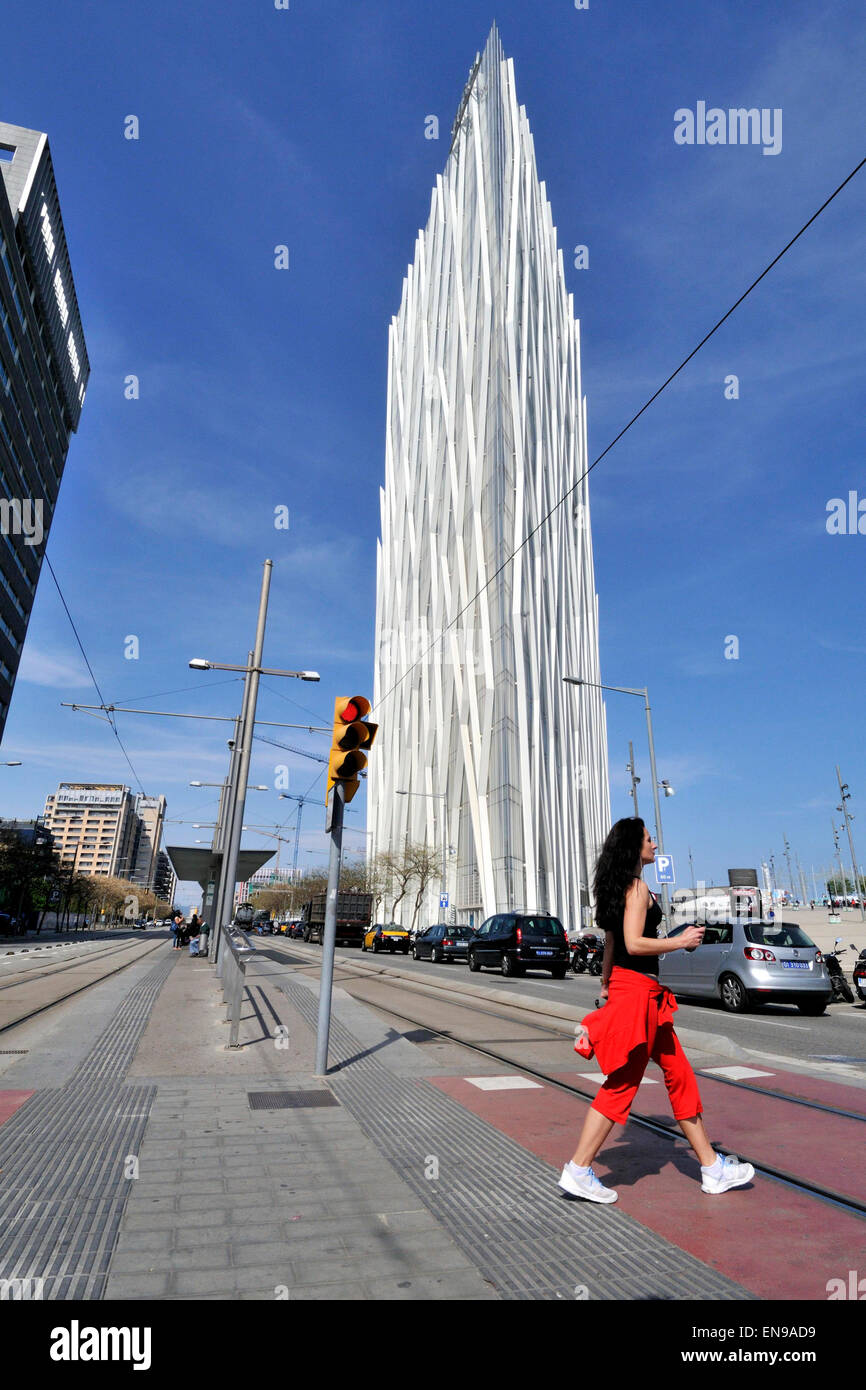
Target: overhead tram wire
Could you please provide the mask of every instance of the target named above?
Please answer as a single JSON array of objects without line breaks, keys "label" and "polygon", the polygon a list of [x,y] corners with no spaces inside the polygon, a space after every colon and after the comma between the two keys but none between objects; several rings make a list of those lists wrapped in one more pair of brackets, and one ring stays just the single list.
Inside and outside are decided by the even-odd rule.
[{"label": "overhead tram wire", "polygon": [[[105,706],[105,702],[78,631],[50,561],[46,553],[43,558],[47,565],[67,616],[101,704]],[[141,791],[141,795],[146,795],[144,786],[138,774],[131,761],[110,713],[108,713],[107,718],[126,761]]]},{"label": "overhead tram wire", "polygon": [[568,500],[586,478],[649,408],[751,293],[866,164],[865,156],[837,187],[715,324],[585,470],[574,484],[549,510],[427,648],[379,700],[373,713],[377,713],[412,672],[443,639],[486,589],[494,582],[532,538]]},{"label": "overhead tram wire", "polygon": [[332,720],[319,715],[298,703],[275,688],[270,686],[266,681],[260,680],[260,687],[275,695],[305,713],[312,715],[328,727],[330,727]]},{"label": "overhead tram wire", "polygon": [[121,701],[116,700],[112,702],[112,707],[120,709],[125,705],[141,700],[156,699],[177,693],[186,693],[192,690],[200,693],[206,689],[210,690],[217,686],[230,683],[235,684],[242,680],[238,675],[223,681],[209,683],[206,688],[199,682],[188,687],[177,688],[167,692],[159,692],[137,697],[129,697]]}]

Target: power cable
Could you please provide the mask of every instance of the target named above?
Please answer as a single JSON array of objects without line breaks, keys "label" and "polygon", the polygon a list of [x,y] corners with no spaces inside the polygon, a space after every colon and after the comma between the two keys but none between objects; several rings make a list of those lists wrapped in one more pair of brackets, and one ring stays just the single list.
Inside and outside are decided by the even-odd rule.
[{"label": "power cable", "polygon": [[119,708],[124,705],[139,701],[162,698],[175,693],[184,693],[194,690],[200,692],[206,689],[211,689],[215,686],[231,683],[236,683],[242,678],[238,677],[233,677],[227,680],[208,683],[206,687],[200,682],[188,687],[179,688],[166,692],[160,692],[137,697],[129,697],[120,701],[116,700],[112,702],[114,708]]},{"label": "power cable", "polygon": [[[48,556],[44,554],[44,560],[48,567],[86,665],[97,693],[101,705],[106,706],[105,702],[78,631]],[[109,711],[108,716],[108,721],[135,780],[139,785],[142,795],[146,795],[144,787],[139,776],[132,763]]]},{"label": "power cable", "polygon": [[329,724],[333,721],[318,714],[301,705],[275,688],[268,685],[264,680],[260,680],[260,688],[266,690],[270,693],[275,695],[303,712],[313,716],[321,723]]}]

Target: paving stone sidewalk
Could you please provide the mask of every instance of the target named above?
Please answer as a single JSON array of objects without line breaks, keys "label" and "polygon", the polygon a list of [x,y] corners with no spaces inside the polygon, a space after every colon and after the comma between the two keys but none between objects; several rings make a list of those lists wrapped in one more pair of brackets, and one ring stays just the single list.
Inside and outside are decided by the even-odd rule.
[{"label": "paving stone sidewalk", "polygon": [[[314,1037],[281,991],[266,981],[252,986],[242,1022],[238,1053],[223,1049],[225,1032],[211,968],[185,959],[168,979],[126,1079],[156,1089],[114,1252],[104,1297],[108,1299],[487,1300],[500,1297],[323,1082],[313,1078]],[[324,1108],[250,1109],[249,1093],[289,1091],[328,1099]],[[288,1048],[277,1047],[272,1034],[279,1025],[288,1030]]]}]

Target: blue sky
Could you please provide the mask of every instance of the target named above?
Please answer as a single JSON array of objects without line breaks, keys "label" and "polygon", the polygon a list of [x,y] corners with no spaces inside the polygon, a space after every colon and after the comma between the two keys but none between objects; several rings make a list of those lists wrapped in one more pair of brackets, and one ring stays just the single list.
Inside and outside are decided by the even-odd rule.
[{"label": "blue sky", "polygon": [[[187,669],[190,656],[240,662],[252,641],[262,560],[275,560],[266,662],[321,671],[322,686],[268,681],[258,709],[264,720],[328,722],[334,694],[371,690],[379,484],[383,477],[387,333],[469,68],[495,16],[527,109],[581,327],[591,457],[595,456],[862,157],[866,27],[859,3],[604,3],[578,11],[570,0],[359,4],[234,0],[187,8],[161,0],[133,9],[93,0],[69,8],[6,0],[2,119],[49,133],[92,373],[79,434],[73,438],[48,550],[106,698],[207,714],[233,713],[240,687]],[[688,846],[707,881],[781,851],[784,832],[806,869],[830,864],[837,761],[854,794],[855,829],[866,857],[866,770],[861,709],[866,660],[862,588],[866,535],[827,535],[827,501],[866,491],[864,461],[866,170],[849,186],[591,477],[603,680],[651,690],[659,772],[678,792],[663,808],[666,845],[686,882]],[[133,781],[108,727],[59,703],[96,700],[49,575],[44,569],[2,749],[25,765],[2,770],[2,814],[33,816],[60,779]],[[220,781],[227,764],[223,726],[126,716],[119,727],[147,792],[164,792],[176,821],[212,820],[216,801],[189,780]],[[782,150],[674,143],[674,112],[697,106],[782,108]],[[640,701],[610,694],[607,702],[613,814],[628,814],[627,741],[634,740],[645,812],[650,782]],[[289,764],[291,792],[316,794],[318,764],[257,743],[251,780],[273,784],[275,762]],[[247,821],[294,828],[294,812],[273,793],[251,793]],[[322,811],[305,811],[301,865],[325,862]],[[188,844],[210,832],[171,824],[169,841]],[[275,731],[274,737],[321,751],[322,740]],[[289,246],[290,269],[274,269],[275,245]],[[124,399],[124,378],[140,377],[140,400]],[[439,116],[441,139],[425,140],[425,118]],[[574,268],[575,245],[589,246],[589,269]],[[274,530],[277,505],[289,507],[289,531]],[[124,119],[139,118],[140,139],[124,140]],[[724,399],[727,375],[739,376],[739,400]],[[128,635],[139,637],[139,660],[123,657]],[[739,659],[724,659],[727,636],[739,637]]]}]

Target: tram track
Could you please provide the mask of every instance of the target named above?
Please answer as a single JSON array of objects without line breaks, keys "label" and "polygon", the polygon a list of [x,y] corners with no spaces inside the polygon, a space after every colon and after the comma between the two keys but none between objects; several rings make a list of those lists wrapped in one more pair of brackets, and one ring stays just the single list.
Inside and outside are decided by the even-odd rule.
[{"label": "tram track", "polygon": [[[144,959],[155,951],[165,947],[165,940],[161,939],[141,951],[137,952],[94,978],[36,1007],[8,1022],[0,1024],[0,1035],[20,1027],[64,1002],[90,989]],[[105,960],[106,956],[113,957],[142,944],[138,940],[112,946],[108,950],[84,957],[74,962],[67,962],[55,969],[44,969],[37,972],[27,971],[27,977],[8,982],[0,986],[0,992],[34,983],[38,980],[52,977],[74,968],[83,968]]]},{"label": "tram track", "polygon": [[[47,978],[118,953],[140,943],[135,940],[124,940],[123,942],[111,943],[101,948],[97,947],[92,951],[83,950],[81,954],[72,959],[66,958],[61,959],[49,958],[25,962],[18,971],[13,965],[6,967],[13,978],[5,979],[5,970],[0,976],[0,992],[43,978]],[[73,946],[81,947],[84,943],[74,943]]]},{"label": "tram track", "polygon": [[[483,1014],[501,1022],[514,1023],[519,1021],[522,1026],[529,1027],[551,1039],[562,1040],[573,1034],[573,1027],[565,1020],[557,1020],[561,1026],[556,1028],[515,1018],[486,1005],[485,1000],[475,997],[470,1001],[449,991],[447,986],[428,980],[418,980],[430,999],[435,991],[451,1006],[458,1007],[477,1014]],[[730,1079],[696,1067],[696,1075],[716,1083],[846,1119],[866,1123],[866,1113],[847,1110],[769,1087]],[[389,981],[385,971],[374,974],[366,967],[359,967],[353,962],[337,961],[334,969],[351,972],[350,978],[386,984],[395,989],[406,983],[404,979],[395,982]],[[366,1001],[375,1007],[374,1001]],[[310,967],[317,963],[311,960]]]}]

